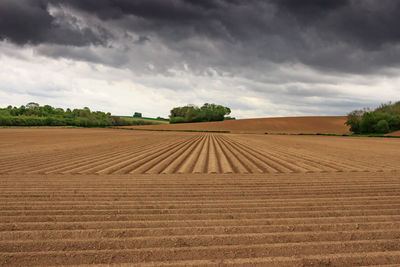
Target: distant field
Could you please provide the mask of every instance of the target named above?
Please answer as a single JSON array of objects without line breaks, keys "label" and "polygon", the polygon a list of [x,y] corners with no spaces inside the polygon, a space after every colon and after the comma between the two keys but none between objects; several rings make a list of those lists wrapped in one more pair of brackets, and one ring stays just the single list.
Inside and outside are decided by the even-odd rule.
[{"label": "distant field", "polygon": [[396,131],[391,133],[386,134],[386,136],[400,136],[400,131]]},{"label": "distant field", "polygon": [[161,120],[154,118],[149,118],[145,117],[139,118],[127,116],[117,116],[126,120],[131,121],[144,121],[153,123],[154,125],[165,124],[169,124],[169,121],[167,120]]},{"label": "distant field", "polygon": [[248,119],[234,120],[230,120],[218,122],[189,123],[179,124],[173,124],[142,126],[126,126],[132,128],[160,130],[174,130],[223,131],[229,131],[233,133],[280,133],[297,134],[301,133],[314,134],[320,133],[333,134],[349,134],[349,128],[345,124],[346,120],[346,116],[321,116],[317,117],[293,117],[271,118]]}]

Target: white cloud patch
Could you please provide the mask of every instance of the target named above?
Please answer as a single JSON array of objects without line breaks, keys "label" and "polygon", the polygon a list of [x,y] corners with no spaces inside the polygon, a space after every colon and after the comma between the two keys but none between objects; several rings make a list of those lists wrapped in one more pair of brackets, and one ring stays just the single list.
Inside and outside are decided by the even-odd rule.
[{"label": "white cloud patch", "polygon": [[[0,106],[14,105],[18,106],[33,101],[58,107],[80,108],[87,106],[94,110],[101,110],[120,115],[131,115],[136,111],[142,112],[145,116],[168,116],[171,107],[189,104],[217,103],[231,107],[233,116],[238,118],[313,115],[343,115],[355,108],[367,106],[375,106],[383,102],[392,100],[400,94],[400,74],[400,69],[390,69],[391,75],[371,75],[323,73],[300,64],[277,64],[269,63],[267,72],[246,70],[238,73],[221,72],[211,67],[200,73],[191,69],[190,64],[177,62],[163,72],[157,72],[158,64],[157,60],[151,61],[135,54],[136,51],[127,50],[125,54],[118,54],[127,58],[122,67],[104,64],[104,60],[98,62],[84,58],[85,51],[91,51],[94,57],[116,56],[119,52],[112,48],[96,47],[76,48],[56,46],[36,47],[19,47],[3,41],[0,45]],[[45,48],[79,50],[82,56],[65,57],[58,51],[59,57],[46,56]],[[175,55],[165,54],[164,60],[172,60]],[[144,67],[138,69],[139,64]]]}]

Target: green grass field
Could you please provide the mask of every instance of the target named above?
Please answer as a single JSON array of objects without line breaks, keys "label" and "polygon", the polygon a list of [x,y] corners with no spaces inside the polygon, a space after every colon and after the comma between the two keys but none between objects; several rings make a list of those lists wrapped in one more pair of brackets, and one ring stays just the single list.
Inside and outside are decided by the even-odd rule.
[{"label": "green grass field", "polygon": [[123,118],[124,120],[133,121],[143,121],[150,122],[155,125],[162,124],[167,124],[170,122],[167,120],[165,120],[153,118],[143,117],[139,118],[128,116],[117,116]]}]

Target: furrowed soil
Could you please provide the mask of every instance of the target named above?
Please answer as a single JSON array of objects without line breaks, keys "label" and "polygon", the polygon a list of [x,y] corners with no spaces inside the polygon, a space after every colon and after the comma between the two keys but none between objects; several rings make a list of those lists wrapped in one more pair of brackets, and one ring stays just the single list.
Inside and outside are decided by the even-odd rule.
[{"label": "furrowed soil", "polygon": [[189,123],[154,125],[134,126],[128,126],[125,128],[141,129],[164,130],[173,130],[212,131],[228,131],[232,133],[273,133],[300,134],[298,133],[315,134],[319,133],[328,134],[349,134],[349,127],[345,125],[347,117],[343,116],[318,116],[314,117],[291,117],[269,118],[247,119],[231,120],[216,122]]},{"label": "furrowed soil", "polygon": [[399,136],[400,138],[400,131],[396,131],[391,133],[386,134],[386,136]]},{"label": "furrowed soil", "polygon": [[400,139],[315,136],[295,136],[130,131],[110,129],[0,129],[0,266],[114,265],[119,266],[350,266],[396,266],[400,264]]}]

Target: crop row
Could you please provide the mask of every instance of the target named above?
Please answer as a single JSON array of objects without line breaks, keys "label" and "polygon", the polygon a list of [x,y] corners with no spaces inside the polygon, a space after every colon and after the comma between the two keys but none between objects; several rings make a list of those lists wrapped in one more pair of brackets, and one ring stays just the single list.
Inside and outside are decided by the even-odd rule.
[{"label": "crop row", "polygon": [[209,266],[232,265],[237,266],[264,265],[329,265],[333,266],[398,264],[400,260],[400,177],[398,172],[332,172],[326,173],[228,174],[179,176],[175,174],[169,175],[56,175],[2,175],[0,185],[0,265],[14,266],[45,265],[112,264],[151,266]]},{"label": "crop row", "polygon": [[0,173],[51,174],[133,174],[216,173],[289,173],[324,172],[342,172],[375,171],[379,170],[363,162],[352,161],[351,162],[314,155],[310,153],[302,153],[286,148],[273,146],[261,149],[253,145],[248,145],[223,134],[199,134],[197,135],[189,135],[152,142],[143,142],[116,146],[106,145],[97,147],[90,151],[61,150],[61,151],[27,155],[23,158],[7,159],[0,160]]}]

